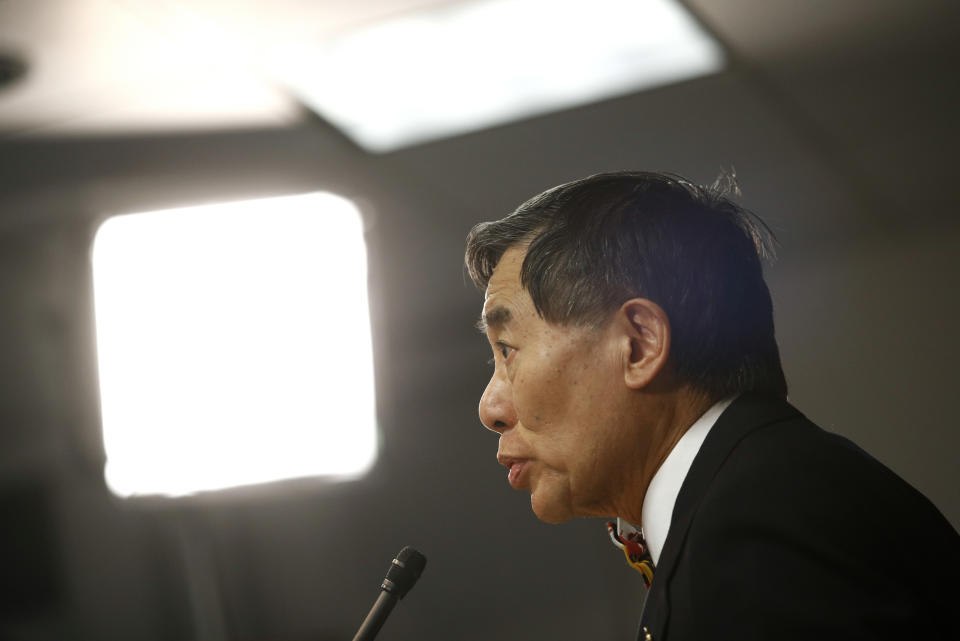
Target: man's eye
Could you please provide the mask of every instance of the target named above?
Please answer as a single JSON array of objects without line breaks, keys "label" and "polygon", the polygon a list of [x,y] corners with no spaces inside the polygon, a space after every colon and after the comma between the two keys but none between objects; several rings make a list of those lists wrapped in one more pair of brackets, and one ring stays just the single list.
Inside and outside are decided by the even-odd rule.
[{"label": "man's eye", "polygon": [[[507,361],[510,355],[514,350],[514,348],[500,341],[493,342],[493,348],[496,354],[498,353],[504,361]],[[488,365],[495,365],[496,360],[496,356],[488,360]]]}]

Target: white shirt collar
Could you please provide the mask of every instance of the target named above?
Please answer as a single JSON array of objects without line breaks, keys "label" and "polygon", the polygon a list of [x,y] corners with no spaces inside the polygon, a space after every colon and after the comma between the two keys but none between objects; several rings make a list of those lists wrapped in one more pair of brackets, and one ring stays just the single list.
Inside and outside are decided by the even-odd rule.
[{"label": "white shirt collar", "polygon": [[[668,533],[677,496],[693,461],[707,436],[719,417],[734,399],[731,398],[718,402],[706,411],[684,434],[671,451],[655,474],[647,489],[642,507],[642,532],[654,564],[657,563]],[[618,528],[622,531],[639,529],[618,518]]]}]

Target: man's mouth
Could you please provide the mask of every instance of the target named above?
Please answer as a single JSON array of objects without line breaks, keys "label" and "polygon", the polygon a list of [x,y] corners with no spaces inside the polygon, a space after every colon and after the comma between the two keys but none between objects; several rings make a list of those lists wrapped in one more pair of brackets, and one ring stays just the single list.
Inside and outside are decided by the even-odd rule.
[{"label": "man's mouth", "polygon": [[525,489],[529,487],[529,478],[530,459],[512,455],[506,452],[498,451],[497,456],[498,463],[508,469],[508,481],[514,489]]},{"label": "man's mouth", "polygon": [[526,472],[528,464],[528,459],[520,459],[504,457],[500,461],[502,465],[508,468],[508,481],[514,489],[522,489],[526,487],[527,483],[527,476]]}]

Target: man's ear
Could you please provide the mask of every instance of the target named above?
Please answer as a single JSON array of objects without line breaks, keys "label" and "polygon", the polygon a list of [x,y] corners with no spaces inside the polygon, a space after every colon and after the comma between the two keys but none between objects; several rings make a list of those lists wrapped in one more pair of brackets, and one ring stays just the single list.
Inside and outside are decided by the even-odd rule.
[{"label": "man's ear", "polygon": [[629,340],[629,353],[625,356],[624,373],[627,386],[633,389],[639,389],[647,386],[666,365],[670,350],[671,329],[668,316],[660,306],[648,299],[636,298],[625,302],[618,311],[618,317]]}]

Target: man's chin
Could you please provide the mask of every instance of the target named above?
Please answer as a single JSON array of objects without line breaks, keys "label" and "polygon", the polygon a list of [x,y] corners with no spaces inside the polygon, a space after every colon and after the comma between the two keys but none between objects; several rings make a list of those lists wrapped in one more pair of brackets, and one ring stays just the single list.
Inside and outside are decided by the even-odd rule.
[{"label": "man's chin", "polygon": [[557,501],[545,500],[535,493],[531,493],[531,506],[532,510],[539,520],[552,524],[557,524],[565,522],[572,519],[574,515],[570,513],[569,507]]}]

